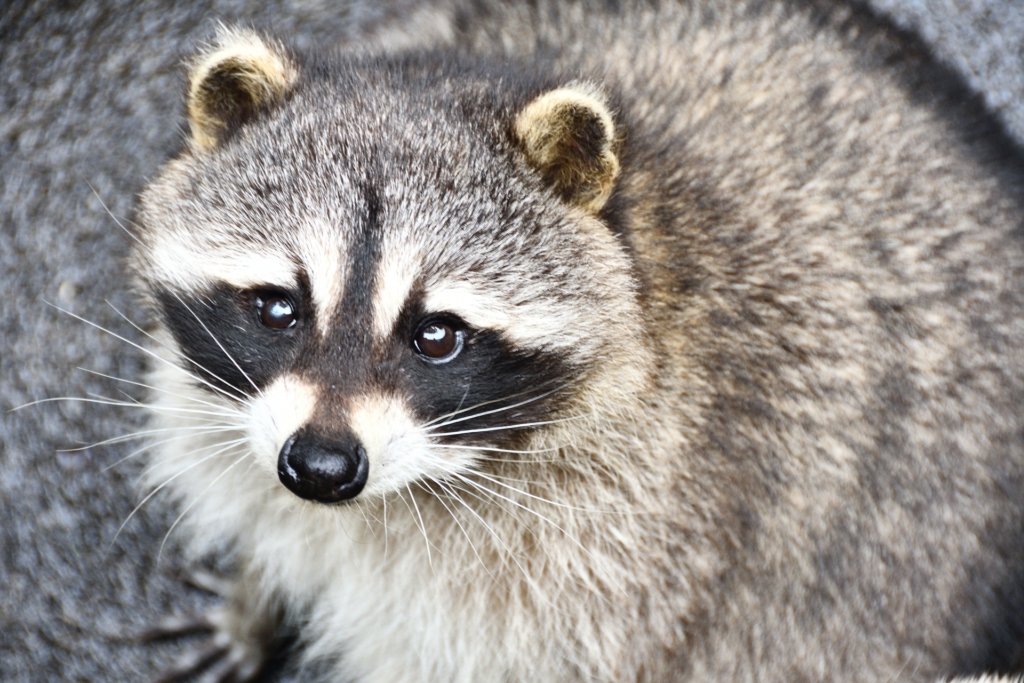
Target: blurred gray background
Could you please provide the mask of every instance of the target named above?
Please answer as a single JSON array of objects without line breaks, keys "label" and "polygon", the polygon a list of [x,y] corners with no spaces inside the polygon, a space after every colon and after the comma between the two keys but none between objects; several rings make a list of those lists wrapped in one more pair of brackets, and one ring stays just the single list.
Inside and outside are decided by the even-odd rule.
[{"label": "blurred gray background", "polygon": [[[138,458],[114,465],[140,444],[90,445],[144,428],[141,411],[81,402],[50,402],[12,412],[19,405],[55,397],[141,397],[138,389],[86,371],[138,380],[143,370],[142,354],[128,344],[56,310],[60,307],[136,342],[141,337],[114,309],[140,322],[122,265],[130,239],[116,224],[130,219],[136,193],[180,143],[183,133],[183,60],[219,21],[248,23],[309,46],[349,40],[392,16],[406,14],[415,1],[346,3],[321,0],[255,3],[205,0],[186,4],[147,0],[84,2],[6,0],[0,8],[0,556],[0,681],[146,681],[194,641],[182,640],[142,646],[125,637],[155,623],[160,615],[193,611],[211,604],[211,597],[182,585],[180,554],[173,534],[159,559],[157,551],[175,517],[160,501],[144,506],[115,539],[115,532],[140,499],[134,482],[143,468]],[[1013,136],[1024,142],[1024,3],[1020,0],[876,0],[871,4],[902,27],[915,31],[984,98]],[[302,678],[286,666],[266,679],[280,681]]]}]

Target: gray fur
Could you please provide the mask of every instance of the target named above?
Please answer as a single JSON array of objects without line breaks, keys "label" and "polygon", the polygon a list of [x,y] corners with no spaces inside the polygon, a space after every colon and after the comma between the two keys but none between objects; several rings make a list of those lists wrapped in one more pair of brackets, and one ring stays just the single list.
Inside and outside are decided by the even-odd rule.
[{"label": "gray fur", "polygon": [[[117,216],[126,217],[143,176],[151,176],[179,136],[175,116],[178,86],[175,74],[181,47],[195,32],[204,8],[185,14],[133,4],[134,11],[160,20],[147,25],[134,15],[86,10],[42,20],[45,5],[19,17],[10,8],[4,22],[4,77],[14,93],[24,94],[4,111],[4,259],[11,259],[8,291],[15,293],[19,318],[4,333],[4,407],[52,395],[117,394],[115,384],[86,377],[68,379],[69,368],[82,364],[103,372],[138,378],[142,357],[111,340],[42,308],[38,299],[52,300],[116,331],[138,337],[101,304],[108,297],[123,311],[131,308],[116,259],[127,251],[128,241],[112,224],[85,183],[89,180]],[[119,523],[132,507],[132,468],[98,471],[129,452],[128,448],[88,451],[86,456],[52,455],[54,448],[116,436],[132,428],[106,408],[24,411],[4,417],[5,552],[8,599],[4,601],[4,676],[13,680],[94,679],[136,679],[175,648],[151,649],[116,642],[126,623],[132,628],[151,623],[151,615],[198,602],[149,563],[172,516],[149,506],[137,526],[129,525],[112,553],[103,552]],[[302,13],[274,27],[284,34],[330,36],[335,26]],[[138,62],[139,43],[155,60]],[[1024,36],[1009,23],[999,35]],[[247,17],[239,11],[221,8],[231,18]],[[111,47],[111,39],[129,47],[122,53]],[[101,69],[102,59],[111,59],[115,68]],[[876,302],[882,316],[891,302]],[[73,50],[59,43],[69,35]],[[175,564],[173,551],[162,562]]]},{"label": "gray fur", "polygon": [[[300,73],[285,97],[212,149],[199,138],[143,192],[133,266],[183,352],[201,331],[166,295],[191,297],[211,326],[236,314],[231,298],[212,298],[211,285],[296,290],[303,270],[319,303],[305,304],[308,331],[276,369],[256,376],[265,392],[241,402],[219,400],[233,431],[252,443],[235,463],[209,462],[225,437],[198,438],[154,451],[152,487],[170,481],[200,552],[228,543],[299,624],[313,652],[338,657],[338,673],[368,680],[700,680],[927,679],[1015,665],[1024,635],[1021,389],[1024,161],[955,83],[866,11],[812,3],[601,6],[541,3],[534,7],[455,7],[424,31],[384,37],[395,60],[367,56],[320,62],[284,54]],[[379,291],[394,309],[453,314],[545,365],[556,361],[570,388],[545,400],[546,415],[581,421],[546,426],[517,441],[489,433],[486,446],[512,449],[530,461],[459,460],[414,423],[445,415],[410,407],[434,385],[411,388],[398,314],[380,324]],[[586,117],[529,105],[547,91],[576,82],[611,102],[621,169],[608,204],[540,181],[557,177],[515,147],[532,125],[549,134]],[[351,510],[304,505],[273,483],[281,446],[299,429],[354,434],[368,446],[371,479]],[[241,317],[221,340],[254,372],[283,348]],[[160,426],[198,425],[176,414],[199,403],[155,398]],[[211,400],[219,398],[159,369],[151,376],[161,389]],[[485,495],[470,502],[444,486],[455,481]],[[451,46],[451,57],[410,53],[420,45]],[[517,448],[558,447],[557,463]],[[217,350],[199,358],[232,372]],[[506,503],[541,519],[527,526]],[[502,379],[469,374],[464,387]],[[493,647],[503,628],[512,651]],[[418,520],[426,553],[411,529]]]}]

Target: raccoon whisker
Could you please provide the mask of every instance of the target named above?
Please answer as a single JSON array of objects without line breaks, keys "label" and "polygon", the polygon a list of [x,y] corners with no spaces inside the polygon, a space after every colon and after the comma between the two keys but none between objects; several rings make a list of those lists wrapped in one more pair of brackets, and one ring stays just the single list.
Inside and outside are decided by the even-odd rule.
[{"label": "raccoon whisker", "polygon": [[464,404],[470,390],[470,385],[468,382],[462,397],[460,399],[459,403],[456,408],[451,415],[459,414]]},{"label": "raccoon whisker", "polygon": [[424,522],[414,496],[409,485],[407,483],[405,487],[408,492],[417,517],[419,520],[419,526],[424,538],[428,560],[428,564],[433,571],[432,556],[431,558],[430,543],[426,531]]},{"label": "raccoon whisker", "polygon": [[180,431],[185,429],[192,430],[204,430],[178,436],[148,443],[113,463],[101,469],[101,473],[106,472],[130,459],[155,447],[176,441],[203,435],[207,433],[215,433],[225,431],[231,431],[237,429],[234,427],[225,427],[212,429],[207,427],[192,427],[188,428],[172,428],[153,431]]},{"label": "raccoon whisker", "polygon": [[219,424],[223,424],[224,419],[239,419],[245,416],[241,413],[236,411],[216,411],[205,409],[146,404],[134,400],[129,402],[121,401],[98,395],[90,396],[92,400],[105,400],[111,402],[108,404],[120,407],[137,408],[155,413],[180,413],[199,416],[197,419]]},{"label": "raccoon whisker", "polygon": [[205,324],[199,317],[184,301],[175,291],[174,296],[179,302],[197,321],[225,355],[261,397],[263,393],[260,389],[250,377],[240,366],[237,362]]},{"label": "raccoon whisker", "polygon": [[244,437],[242,438],[218,442],[204,446],[168,457],[159,464],[155,464],[144,470],[140,473],[136,479],[136,484],[147,476],[151,472],[162,464],[174,462],[191,455],[195,455],[211,449],[223,447],[233,447],[245,443],[248,439]]},{"label": "raccoon whisker", "polygon": [[196,361],[160,340],[139,326],[110,302],[106,301],[109,307],[131,326],[159,346],[168,351],[175,357],[192,365],[232,390],[231,392],[219,387],[179,365],[160,356],[142,347],[138,347],[158,359],[206,386],[221,395],[236,402],[243,403],[247,400],[245,394],[232,384]]},{"label": "raccoon whisker", "polygon": [[[145,410],[151,410],[155,412],[171,410],[171,411],[184,412],[186,411],[213,416],[224,417],[243,418],[244,414],[242,412],[230,407],[224,406],[213,406],[218,410],[192,408],[192,409],[173,406],[167,406],[146,404],[131,396],[122,391],[118,391],[124,398],[127,407],[136,407]],[[90,392],[86,392],[86,396],[90,398],[104,400],[118,400],[113,398]],[[221,420],[217,419],[216,422],[223,424]]]},{"label": "raccoon whisker", "polygon": [[[466,539],[472,551],[477,558],[484,570],[488,573],[492,580],[496,582],[496,578],[487,566],[468,533],[456,514],[444,501],[443,496],[434,496],[449,513],[459,528]],[[450,497],[466,505],[455,492],[448,489],[440,482],[434,482]]]},{"label": "raccoon whisker", "polygon": [[490,476],[478,471],[475,474],[486,480],[511,490],[549,505],[579,512],[589,513],[608,514],[614,511],[605,510],[581,508],[560,503],[532,494],[500,481],[502,479],[509,481],[517,481],[525,483],[533,483],[528,480],[503,477],[496,475]]},{"label": "raccoon whisker", "polygon": [[[510,449],[506,449],[495,447],[460,445],[439,444],[439,446],[447,449],[466,450],[520,454],[547,453],[560,451],[562,449],[558,447],[530,450]],[[537,462],[532,460],[528,462]],[[503,460],[509,462],[508,460]]]},{"label": "raccoon whisker", "polygon": [[[26,408],[47,403],[60,401],[73,402],[100,403],[100,401],[78,397],[48,397],[50,398],[38,399],[12,408],[7,412],[16,412]],[[134,408],[138,406],[130,406]]]},{"label": "raccoon whisker", "polygon": [[[44,403],[61,401],[89,403],[119,407],[137,408],[157,412],[184,412],[208,415],[219,415],[216,413],[192,409],[168,407],[160,407],[134,402],[127,402],[100,396],[86,397],[52,397],[33,401],[14,408],[10,411],[12,412]],[[236,416],[222,412],[221,417],[232,417]]]},{"label": "raccoon whisker", "polygon": [[[561,448],[529,450],[504,449],[493,447],[478,447],[462,445],[435,444],[435,447],[445,449],[508,453],[525,455],[533,453],[539,453],[558,452]],[[482,462],[489,462],[509,464],[546,464],[566,462],[567,458],[546,459],[492,457],[478,455],[473,459]]]},{"label": "raccoon whisker", "polygon": [[566,461],[560,459],[527,459],[505,458],[498,457],[490,458],[481,456],[473,459],[479,462],[486,462],[506,464],[547,464],[562,463]]},{"label": "raccoon whisker", "polygon": [[[426,421],[419,427],[423,428],[462,414],[482,408],[486,405],[491,405],[522,396],[542,388],[556,380],[548,380],[547,382],[543,382],[538,386],[516,392],[500,398],[494,398],[476,403],[467,408],[462,408],[462,403],[466,398],[466,394],[463,394],[463,398],[459,402],[459,408],[451,412]],[[566,383],[554,390],[559,391],[570,385],[567,381]],[[507,408],[516,408],[514,404]],[[545,396],[538,396],[535,398],[542,398]],[[469,390],[467,387],[466,391],[468,394]]]},{"label": "raccoon whisker", "polygon": [[87,180],[86,183],[103,208],[119,228],[123,230],[125,233],[139,244],[142,245],[142,242],[137,235],[128,230],[108,207],[96,189]]},{"label": "raccoon whisker", "polygon": [[[514,409],[545,398],[564,389],[567,385],[562,385],[552,390],[516,403],[514,404],[464,416],[457,419],[451,419],[435,425],[429,428],[424,425],[424,431],[431,431],[452,424]],[[493,403],[496,401],[489,401],[470,408],[466,410],[473,410],[487,404]],[[497,400],[503,401],[516,396],[516,395]]]},{"label": "raccoon whisker", "polygon": [[212,480],[208,484],[200,493],[189,505],[185,507],[165,534],[158,551],[157,564],[160,562],[164,548],[170,536],[173,531],[186,515],[199,501],[204,494],[208,491],[224,476],[237,465],[249,457],[249,453],[244,453],[241,457],[234,461]]},{"label": "raccoon whisker", "polygon": [[[901,668],[887,679],[885,683],[892,683],[900,679],[914,658],[911,654]],[[913,674],[916,674],[920,666],[920,661],[915,666]]]},{"label": "raccoon whisker", "polygon": [[381,497],[383,510],[383,529],[385,544],[384,560],[387,561],[389,546],[387,518],[387,493]]},{"label": "raccoon whisker", "polygon": [[[371,525],[370,520],[367,516],[367,511],[363,505],[356,504],[355,507],[359,510],[360,514],[363,518],[367,529],[368,529],[376,541],[377,535],[372,524]],[[373,517],[379,523],[375,516],[374,517],[371,512],[370,516]]]},{"label": "raccoon whisker", "polygon": [[[419,428],[424,428],[446,420],[457,415],[473,410],[486,405],[490,405],[508,399],[503,398],[487,400],[466,408],[462,408],[463,402],[468,394],[469,388],[467,389],[455,410],[427,421],[421,424]],[[514,397],[526,392],[523,392],[511,395]]]},{"label": "raccoon whisker", "polygon": [[230,445],[222,449],[204,457],[189,465],[170,477],[143,498],[143,499],[130,513],[118,528],[107,549],[109,551],[113,544],[117,539],[120,533],[139,510],[151,499],[158,493],[176,479],[201,464],[221,454],[230,448]]},{"label": "raccoon whisker", "polygon": [[[124,443],[134,440],[144,438],[158,433],[175,432],[185,430],[196,432],[200,435],[207,433],[213,433],[232,430],[234,427],[213,428],[205,427],[169,428],[141,431],[108,439],[84,446],[75,448],[58,450],[57,453],[70,453],[79,452],[93,448]],[[178,436],[153,442],[149,441],[143,446],[127,456],[122,458],[112,465],[105,466],[101,471],[104,472],[129,458],[154,446],[178,440],[195,437],[196,433],[191,434],[182,434]]]},{"label": "raccoon whisker", "polygon": [[198,398],[174,392],[147,384],[122,378],[81,367],[77,367],[77,369],[87,373],[119,382],[143,388],[192,402],[216,408],[228,408],[228,407]]},{"label": "raccoon whisker", "polygon": [[[363,514],[368,524],[371,519],[378,525],[382,524],[380,517],[377,516],[369,504],[357,497],[352,503],[355,507],[359,508],[361,513]],[[375,532],[371,526],[370,530],[376,540],[377,536]]]},{"label": "raccoon whisker", "polygon": [[[230,396],[201,377],[189,372],[180,366],[148,349],[100,325],[49,302],[44,303],[67,315],[107,334],[141,351],[145,354],[187,375],[191,378],[210,387],[215,390]],[[152,335],[144,331],[137,325],[129,319],[108,301],[106,303],[120,316],[136,329],[152,339]],[[244,401],[244,395],[234,399],[238,401]]]},{"label": "raccoon whisker", "polygon": [[[594,567],[600,566],[600,563],[589,550],[584,547],[580,541],[561,526],[546,516],[526,506],[521,503],[490,489],[475,481],[456,472],[451,473],[468,484],[481,490],[485,491],[514,505],[550,524],[561,532],[583,552],[595,562]],[[627,592],[613,580],[610,576],[606,575],[605,578],[614,586],[624,594]]]},{"label": "raccoon whisker", "polygon": [[587,415],[576,415],[568,417],[552,420],[536,421],[532,422],[511,424],[494,427],[479,428],[450,432],[436,432],[435,436],[451,436],[478,433],[500,431],[521,428],[525,428],[555,424],[581,419]]},{"label": "raccoon whisker", "polygon": [[[456,494],[455,499],[480,521],[485,530],[495,539],[505,552],[505,556],[514,563],[521,572],[525,580],[532,586],[536,586],[536,582],[519,561],[516,554],[507,544],[479,514],[476,510],[462,499],[462,497]],[[447,482],[447,486],[451,488],[453,493],[457,490],[472,496],[486,505],[495,505],[493,497],[486,499],[471,489],[462,488],[451,482]],[[529,526],[515,512],[503,507],[501,508],[529,532]],[[489,494],[490,490],[482,489]],[[548,555],[546,549],[544,555]]]},{"label": "raccoon whisker", "polygon": [[171,431],[180,431],[183,429],[189,429],[194,430],[198,427],[190,427],[188,428],[163,428],[137,431],[110,438],[89,444],[71,448],[59,449],[55,452],[62,453],[71,453],[78,452],[98,447],[126,442],[156,434]]},{"label": "raccoon whisker", "polygon": [[[491,525],[459,495],[458,491],[462,491],[477,498],[486,504],[491,504],[469,490],[462,489],[450,482],[446,483],[438,481],[438,485],[478,520],[483,527],[501,547],[505,556],[513,562],[520,570],[529,582],[529,575],[507,543],[496,533]],[[487,567],[477,551],[473,548],[474,552],[477,556],[485,570],[497,581],[493,574]]]},{"label": "raccoon whisker", "polygon": [[[156,412],[163,410],[185,411],[189,409],[172,406],[163,406],[144,403],[119,388],[118,392],[123,398],[125,407],[136,407],[143,410],[150,410]],[[191,409],[201,414],[221,416],[216,419],[204,418],[197,418],[198,421],[214,422],[218,424],[224,424],[220,417],[244,417],[243,413],[232,407],[212,404],[216,411],[196,409]],[[94,399],[107,400],[120,400],[92,392],[86,392],[86,396]]]}]

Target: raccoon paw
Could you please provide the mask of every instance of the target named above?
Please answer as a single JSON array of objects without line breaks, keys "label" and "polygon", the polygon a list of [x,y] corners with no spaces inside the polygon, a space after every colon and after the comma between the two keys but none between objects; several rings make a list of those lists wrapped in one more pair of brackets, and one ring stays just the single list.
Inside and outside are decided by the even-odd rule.
[{"label": "raccoon paw", "polygon": [[202,633],[210,635],[194,649],[183,654],[158,676],[152,683],[174,683],[188,679],[208,683],[244,683],[254,680],[267,662],[273,635],[273,622],[257,610],[255,614],[243,607],[250,601],[240,600],[237,586],[207,573],[195,572],[187,579],[187,583],[226,599],[227,603],[204,614],[185,617],[170,617],[139,635],[137,640],[149,642]]}]

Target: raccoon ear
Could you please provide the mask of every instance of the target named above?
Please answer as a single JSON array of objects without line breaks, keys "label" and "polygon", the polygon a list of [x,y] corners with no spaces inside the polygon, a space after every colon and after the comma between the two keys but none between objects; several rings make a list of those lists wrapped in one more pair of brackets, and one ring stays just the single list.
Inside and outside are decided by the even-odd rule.
[{"label": "raccoon ear", "polygon": [[571,85],[550,91],[534,99],[518,115],[514,124],[515,136],[528,161],[563,199],[590,211],[597,212],[607,201],[619,171],[619,162],[614,152],[615,132],[611,114],[596,88],[580,85]]},{"label": "raccoon ear", "polygon": [[196,149],[205,151],[215,148],[260,110],[281,100],[297,79],[298,70],[281,47],[264,40],[252,31],[234,28],[222,27],[212,47],[196,56],[189,75],[188,114],[193,144]]}]

